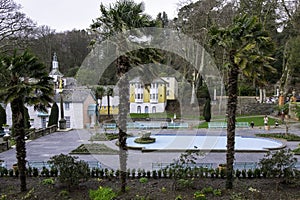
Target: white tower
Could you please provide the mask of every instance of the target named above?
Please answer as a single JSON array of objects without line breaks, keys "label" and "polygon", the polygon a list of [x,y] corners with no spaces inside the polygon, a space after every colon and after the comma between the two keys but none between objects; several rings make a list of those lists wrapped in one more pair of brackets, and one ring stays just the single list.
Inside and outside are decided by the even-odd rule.
[{"label": "white tower", "polygon": [[63,76],[63,75],[59,70],[59,65],[57,60],[57,56],[56,53],[54,53],[52,63],[52,69],[49,75],[49,76],[53,78],[55,83],[59,82],[57,81],[60,80]]}]

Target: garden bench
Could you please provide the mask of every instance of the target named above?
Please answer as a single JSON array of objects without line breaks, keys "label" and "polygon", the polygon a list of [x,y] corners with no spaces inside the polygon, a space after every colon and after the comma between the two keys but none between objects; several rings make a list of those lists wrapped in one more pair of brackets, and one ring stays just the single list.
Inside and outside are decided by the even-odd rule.
[{"label": "garden bench", "polygon": [[86,161],[90,169],[95,168],[102,168],[102,166],[100,162],[98,161]]},{"label": "garden bench", "polygon": [[236,128],[249,128],[249,123],[247,122],[236,122]]},{"label": "garden bench", "polygon": [[[227,123],[225,122],[209,122],[208,124],[208,128],[225,128],[227,127]],[[249,128],[249,123],[247,122],[236,122],[236,128]]]},{"label": "garden bench", "polygon": [[257,162],[235,162],[233,166],[234,170],[238,169],[241,170],[245,169],[246,170],[250,170],[248,169],[254,170],[257,166]]},{"label": "garden bench", "polygon": [[168,123],[167,128],[188,128],[188,123],[180,123],[176,122],[178,123],[174,122],[172,123]]},{"label": "garden bench", "polygon": [[140,123],[134,122],[129,122],[131,123],[127,123],[127,129],[136,129],[140,128]]},{"label": "garden bench", "polygon": [[117,127],[118,126],[114,123],[105,123],[104,125],[103,123],[103,128],[106,129],[116,129]]},{"label": "garden bench", "polygon": [[156,122],[151,122],[153,123],[147,123],[141,124],[139,125],[139,129],[157,129],[161,128],[161,124]]},{"label": "garden bench", "polygon": [[227,127],[227,123],[225,122],[210,122],[209,121],[208,126],[209,129],[214,128],[226,128]]},{"label": "garden bench", "polygon": [[213,167],[213,163],[190,163],[185,165],[188,167],[193,168],[197,167],[198,168],[204,168],[211,169]]}]

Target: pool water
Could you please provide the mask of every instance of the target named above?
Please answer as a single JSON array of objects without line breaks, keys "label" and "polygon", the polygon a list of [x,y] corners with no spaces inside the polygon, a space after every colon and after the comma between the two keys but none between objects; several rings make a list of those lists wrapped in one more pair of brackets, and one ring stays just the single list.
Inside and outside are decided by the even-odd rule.
[{"label": "pool water", "polygon": [[[140,149],[144,151],[150,151],[159,150],[172,151],[179,150],[177,151],[192,150],[220,151],[226,151],[227,137],[225,136],[216,136],[194,135],[152,135],[151,137],[156,138],[156,142],[149,144],[139,144],[134,142],[135,137],[131,137],[127,139],[127,146],[130,148]],[[281,142],[276,140],[264,138],[249,137],[235,136],[235,151],[254,151],[252,152],[261,151],[267,151],[271,149],[280,149],[286,146]]]}]

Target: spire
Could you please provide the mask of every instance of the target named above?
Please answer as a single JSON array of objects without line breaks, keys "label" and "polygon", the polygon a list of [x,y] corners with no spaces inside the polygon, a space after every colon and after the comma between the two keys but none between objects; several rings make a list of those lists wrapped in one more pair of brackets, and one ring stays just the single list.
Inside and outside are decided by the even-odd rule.
[{"label": "spire", "polygon": [[58,64],[56,52],[54,52],[52,64],[52,70],[56,69],[57,71],[58,69]]},{"label": "spire", "polygon": [[63,73],[62,75],[59,71],[59,66],[58,64],[56,52],[54,52],[52,63],[52,69],[49,75],[50,77],[54,78],[54,82],[55,82],[61,78],[62,76],[63,78]]},{"label": "spire", "polygon": [[53,61],[57,61],[57,57],[56,52],[54,52],[53,59]]}]

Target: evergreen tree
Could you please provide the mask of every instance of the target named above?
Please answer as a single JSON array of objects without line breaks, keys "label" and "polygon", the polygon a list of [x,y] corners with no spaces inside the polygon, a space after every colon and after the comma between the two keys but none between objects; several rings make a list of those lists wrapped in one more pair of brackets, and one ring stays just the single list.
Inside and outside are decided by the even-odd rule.
[{"label": "evergreen tree", "polygon": [[6,124],[6,113],[4,108],[0,105],[0,130],[3,130],[2,125],[5,124]]},{"label": "evergreen tree", "polygon": [[57,104],[56,103],[55,101],[52,106],[49,118],[48,127],[53,126],[51,125],[56,125],[56,126],[58,125],[59,113],[59,109]]},{"label": "evergreen tree", "polygon": [[206,122],[210,122],[211,118],[211,102],[210,98],[207,98],[205,103],[203,112],[203,116]]}]

